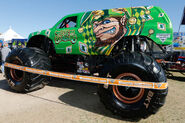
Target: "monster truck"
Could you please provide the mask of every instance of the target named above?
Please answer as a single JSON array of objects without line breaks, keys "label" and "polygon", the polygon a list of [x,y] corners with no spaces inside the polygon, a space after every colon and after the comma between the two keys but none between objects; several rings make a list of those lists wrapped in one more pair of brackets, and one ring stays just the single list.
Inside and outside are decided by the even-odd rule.
[{"label": "monster truck", "polygon": [[[142,81],[149,81],[157,83],[162,82],[166,83],[166,78],[163,70],[153,57],[159,57],[154,53],[157,48],[157,43],[168,44],[172,42],[172,25],[170,20],[166,13],[161,8],[152,6],[144,6],[142,7],[121,8],[92,11],[68,15],[59,20],[52,28],[38,32],[34,32],[29,35],[27,47],[13,50],[7,58],[6,62],[38,69],[58,71],[60,72],[78,74],[108,78]],[[164,105],[165,99],[168,89],[160,90],[149,89],[111,85],[98,85],[98,93],[101,101],[105,106],[108,109],[117,115],[128,118],[145,118],[152,114],[156,113],[160,107]],[[20,92],[30,92],[44,87],[48,82],[48,77],[42,75],[30,73],[6,67],[4,71],[10,87],[14,90]]]}]

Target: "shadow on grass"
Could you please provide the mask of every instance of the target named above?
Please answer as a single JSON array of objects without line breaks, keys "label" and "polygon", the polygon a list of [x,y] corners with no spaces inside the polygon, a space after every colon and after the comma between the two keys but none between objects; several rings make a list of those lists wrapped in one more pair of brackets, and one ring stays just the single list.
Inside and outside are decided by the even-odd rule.
[{"label": "shadow on grass", "polygon": [[102,115],[108,117],[114,118],[115,119],[127,121],[134,122],[140,121],[142,119],[128,119],[122,118],[119,116],[113,115],[109,110],[105,109],[105,106],[100,102],[99,97],[97,94],[97,85],[95,84],[87,83],[76,81],[60,79],[55,79],[48,85],[51,86],[61,88],[65,88],[72,89],[72,91],[70,91],[61,95],[59,98],[61,101],[71,106],[85,110],[91,112]]},{"label": "shadow on grass", "polygon": [[185,76],[185,72],[181,72],[181,74]]},{"label": "shadow on grass", "polygon": [[178,76],[169,76],[166,78],[170,79],[175,80],[182,82],[185,82],[185,75],[184,77]]},{"label": "shadow on grass", "polygon": [[0,79],[0,89],[12,92],[14,92],[9,86],[6,79],[2,79],[1,81]]},{"label": "shadow on grass", "polygon": [[177,71],[173,71],[175,70],[171,71],[173,70],[169,71],[166,71],[167,78],[169,79],[176,80],[181,82],[185,82],[185,72]]}]

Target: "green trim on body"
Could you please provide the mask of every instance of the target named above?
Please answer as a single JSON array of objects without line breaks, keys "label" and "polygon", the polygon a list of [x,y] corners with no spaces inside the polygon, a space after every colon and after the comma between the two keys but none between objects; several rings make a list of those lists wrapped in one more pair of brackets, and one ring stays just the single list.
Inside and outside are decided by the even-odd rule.
[{"label": "green trim on body", "polygon": [[[57,54],[71,54],[84,55],[82,54],[89,55],[106,55],[113,46],[124,36],[128,36],[137,35],[146,36],[148,37],[158,44],[163,45],[168,45],[172,44],[173,36],[173,31],[171,22],[168,16],[160,7],[148,6],[144,6],[140,7],[121,8],[101,10],[85,12],[74,14],[68,15],[64,17],[53,26],[52,28],[38,32],[31,33],[28,38],[30,39],[35,36],[43,35],[46,36],[53,41],[55,48]],[[77,19],[74,27],[66,27],[60,28],[61,24],[65,24],[65,20],[71,19],[71,22],[75,22],[73,18],[77,17]]]}]

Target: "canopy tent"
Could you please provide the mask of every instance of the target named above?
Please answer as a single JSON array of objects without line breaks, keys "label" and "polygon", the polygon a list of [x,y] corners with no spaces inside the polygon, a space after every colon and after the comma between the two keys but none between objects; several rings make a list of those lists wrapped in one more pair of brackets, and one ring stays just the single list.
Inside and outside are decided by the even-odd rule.
[{"label": "canopy tent", "polygon": [[9,42],[13,39],[24,39],[24,37],[23,37],[17,33],[10,27],[6,32],[2,33],[2,35],[0,35],[0,39],[4,39],[2,40],[5,41]]}]

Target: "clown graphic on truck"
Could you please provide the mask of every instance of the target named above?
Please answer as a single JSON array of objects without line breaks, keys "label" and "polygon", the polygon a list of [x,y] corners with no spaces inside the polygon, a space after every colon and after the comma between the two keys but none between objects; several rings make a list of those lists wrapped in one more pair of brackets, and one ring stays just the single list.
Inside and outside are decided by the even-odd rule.
[{"label": "clown graphic on truck", "polygon": [[[163,54],[156,54],[156,51],[161,49],[158,45],[167,45],[172,43],[173,35],[172,25],[170,20],[166,13],[159,7],[151,6],[144,6],[140,7],[120,8],[91,11],[67,15],[60,20],[50,29],[34,32],[29,35],[27,47],[20,49],[16,49],[12,51],[5,62],[43,70],[62,72],[65,73],[73,73],[73,75],[85,75],[90,77],[95,76],[95,77],[110,78],[113,83],[115,78],[116,79],[132,81],[143,81],[144,84],[147,81],[157,83],[167,83],[164,71],[154,58],[161,56]],[[115,114],[123,117],[132,118],[145,118],[152,114],[156,113],[159,108],[164,104],[168,88],[162,90],[158,90],[146,88],[127,87],[125,86],[101,84],[103,85],[98,85],[98,94],[100,97],[100,101],[111,111]],[[48,77],[41,75],[13,69],[6,67],[5,72],[8,83],[13,90],[20,92],[30,92],[44,87],[48,82]]]}]

